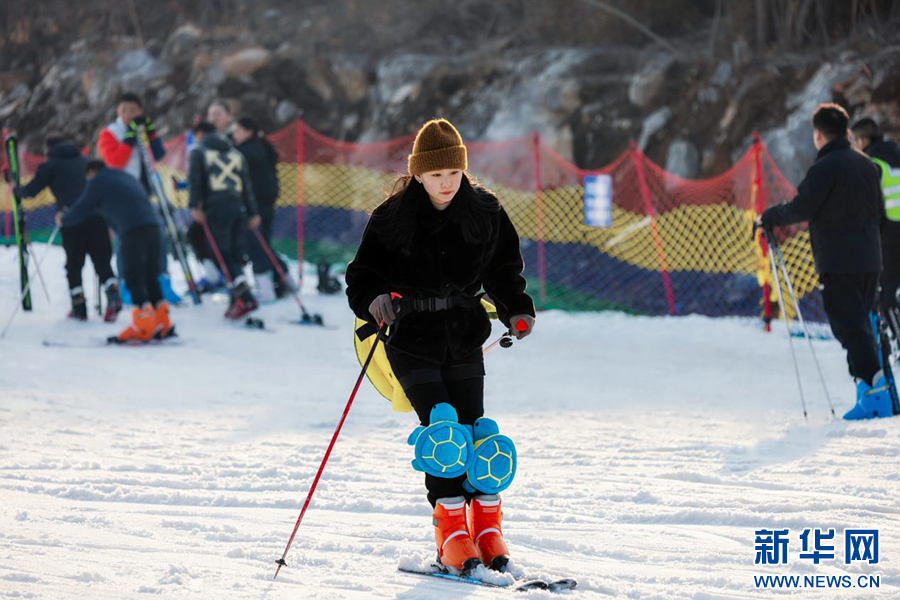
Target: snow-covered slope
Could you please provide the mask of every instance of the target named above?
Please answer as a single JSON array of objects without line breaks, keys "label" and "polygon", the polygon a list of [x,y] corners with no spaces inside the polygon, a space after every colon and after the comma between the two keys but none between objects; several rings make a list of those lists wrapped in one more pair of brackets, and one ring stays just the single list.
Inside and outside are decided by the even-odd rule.
[{"label": "snow-covered slope", "polygon": [[[509,593],[398,573],[397,564],[428,560],[433,552],[430,512],[405,439],[415,424],[411,415],[397,413],[365,382],[277,581],[271,577],[359,370],[352,348],[351,316],[342,297],[303,296],[334,330],[292,325],[298,309],[290,299],[260,309],[274,334],[237,329],[224,322],[222,304],[172,310],[184,344],[168,347],[44,347],[43,340],[81,343],[116,332],[123,324],[67,322],[62,251],[53,248],[43,269],[55,304],[49,307],[37,288],[34,313],[18,315],[0,351],[0,598],[139,598],[151,595],[186,598],[490,598]],[[572,598],[747,598],[771,594],[754,589],[753,575],[882,575],[881,590],[795,591],[801,597],[899,596],[900,418],[850,424],[831,419],[805,344],[798,346],[811,419],[804,423],[784,332],[762,333],[755,323],[701,318],[642,318],[611,314],[542,313],[533,337],[487,356],[486,407],[520,449],[518,479],[504,495],[505,529],[517,572],[530,576],[575,577],[580,583]],[[836,529],[839,545],[845,528],[879,528],[881,563],[873,566],[843,565],[843,552],[817,566],[797,558],[800,531],[806,527]],[[853,390],[838,343],[816,341],[839,416],[850,407]],[[791,561],[788,566],[754,566],[754,531],[789,526]],[[14,250],[0,249],[0,319],[5,323],[18,295]]]}]

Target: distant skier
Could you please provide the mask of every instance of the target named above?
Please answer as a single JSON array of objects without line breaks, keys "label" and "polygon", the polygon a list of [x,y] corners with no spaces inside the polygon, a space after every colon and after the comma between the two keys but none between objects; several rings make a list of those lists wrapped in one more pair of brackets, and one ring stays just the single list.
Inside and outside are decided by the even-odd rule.
[{"label": "distant skier", "polygon": [[814,143],[819,152],[816,160],[799,186],[797,196],[788,203],[768,208],[760,218],[764,229],[807,221],[817,270],[823,287],[822,295],[825,310],[834,335],[847,352],[850,373],[857,381],[856,405],[843,416],[848,420],[891,416],[893,408],[887,381],[882,371],[869,315],[876,308],[878,277],[882,264],[879,230],[884,219],[884,209],[879,172],[871,161],[850,147],[847,112],[838,104],[821,104],[813,114]]},{"label": "distant skier", "polygon": [[[355,257],[345,272],[350,307],[360,319],[393,326],[386,349],[389,362],[423,426],[429,426],[433,407],[438,413],[454,416],[449,404],[462,424],[471,426],[483,415],[484,371],[482,348],[492,329],[478,296],[482,287],[496,303],[500,319],[519,339],[529,334],[534,326],[534,303],[526,292],[518,234],[494,193],[479,185],[467,173],[467,151],[457,130],[445,119],[427,121],[418,132],[408,163],[408,174],[399,179],[394,191],[372,214]],[[465,475],[449,478],[426,472],[427,497],[432,506],[438,554],[442,565],[467,570],[481,562],[496,569],[504,567],[510,554],[502,536],[500,497],[470,491]],[[390,293],[402,294],[400,314],[395,314]]]},{"label": "distant skier", "polygon": [[223,99],[216,99],[209,106],[207,112],[206,120],[215,127],[215,131],[233,143],[233,136],[234,123],[231,109],[227,101]]},{"label": "distant skier", "polygon": [[87,184],[82,193],[67,212],[57,214],[57,223],[64,227],[77,226],[99,213],[120,238],[124,281],[131,293],[133,307],[133,322],[114,339],[119,342],[145,342],[155,338],[163,339],[174,334],[174,325],[170,323],[168,303],[164,299],[157,275],[159,234],[156,213],[145,191],[136,178],[121,170],[106,168],[102,161],[94,160],[86,165]]},{"label": "distant skier", "polygon": [[[112,249],[107,225],[101,216],[95,215],[76,226],[62,228],[61,232],[66,258],[66,270],[72,307],[68,317],[80,320],[87,320],[87,310],[82,281],[82,272],[86,255],[89,255],[107,296],[107,306],[103,320],[110,322],[115,320],[122,307],[118,283],[111,267]],[[88,161],[71,143],[60,138],[48,138],[46,142],[47,160],[39,166],[34,177],[28,184],[16,189],[15,194],[20,198],[34,197],[46,188],[50,188],[56,200],[57,215],[71,207],[85,187],[85,167]]]},{"label": "distant skier", "polygon": [[244,277],[242,263],[242,244],[247,226],[254,230],[261,222],[255,200],[246,160],[209,122],[201,122],[193,128],[197,146],[189,155],[189,206],[193,221],[200,223],[206,222],[232,280],[231,303],[225,314],[227,318],[236,319],[256,309],[258,304]]},{"label": "distant skier", "polygon": [[858,150],[866,153],[879,168],[882,190],[884,197],[886,218],[882,226],[881,233],[883,268],[881,275],[880,306],[894,332],[895,337],[900,339],[900,315],[897,311],[896,293],[900,287],[900,145],[895,141],[885,139],[874,120],[870,118],[862,118],[852,126],[852,145]]},{"label": "distant skier", "polygon": [[[165,154],[165,150],[156,133],[154,122],[144,111],[140,97],[132,93],[124,93],[119,99],[116,110],[117,119],[101,132],[98,142],[99,153],[107,166],[125,171],[140,181],[148,195],[153,195],[150,179],[150,174],[146,172],[138,145],[139,129],[142,125],[146,130],[150,143],[150,149],[155,159],[160,160]],[[166,226],[160,210],[156,210],[160,239],[158,246],[158,275],[163,292],[168,302],[178,304],[182,299],[172,288],[168,268]],[[158,198],[158,202],[164,201]]]},{"label": "distant skier", "polygon": [[[253,192],[261,220],[259,231],[270,247],[275,210],[275,204],[279,195],[279,183],[277,170],[278,153],[269,141],[265,138],[256,122],[251,117],[241,117],[234,125],[232,133],[236,148],[245,158],[252,183]],[[265,301],[283,297],[292,293],[293,289],[290,283],[284,283],[276,273],[267,254],[252,231],[247,231],[246,247],[252,263],[260,300]],[[287,265],[276,255],[281,270],[287,275]]]}]

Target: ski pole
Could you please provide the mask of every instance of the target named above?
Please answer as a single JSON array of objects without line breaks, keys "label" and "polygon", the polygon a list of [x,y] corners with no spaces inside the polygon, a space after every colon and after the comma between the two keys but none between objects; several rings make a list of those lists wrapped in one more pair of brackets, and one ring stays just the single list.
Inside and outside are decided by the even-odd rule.
[{"label": "ski pole", "polygon": [[169,203],[157,168],[150,149],[149,135],[145,127],[140,127],[139,143],[142,160],[147,170],[150,181],[158,200],[166,227],[169,231],[176,259],[181,266],[195,306],[201,304],[200,294],[189,266],[185,245],[175,222],[169,210]]},{"label": "ski pole", "polygon": [[304,304],[301,300],[296,290],[294,290],[290,281],[278,262],[271,248],[258,228],[252,230],[258,241],[284,284],[292,289],[293,296],[301,312],[301,319],[306,322],[312,321],[321,322],[321,316],[316,314],[317,319],[309,314]]},{"label": "ski pole", "polygon": [[215,241],[207,222],[205,218],[200,222],[202,226],[219,265],[229,284],[229,288],[234,289],[234,283],[230,273],[226,265],[223,257]]},{"label": "ski pole", "polygon": [[513,339],[511,334],[507,332],[502,335],[496,340],[486,347],[483,351],[483,355],[486,355],[492,351],[498,346],[505,348],[511,347],[513,343]]},{"label": "ski pole", "polygon": [[[22,301],[30,290],[31,281],[30,278],[19,299],[13,312],[0,335],[0,339],[4,338],[18,311],[22,305]],[[37,264],[43,261],[49,253],[55,239],[60,230],[59,224],[54,229],[47,243],[47,248],[39,261],[35,261]]]},{"label": "ski pole", "polygon": [[783,273],[785,282],[793,303],[795,307],[798,319],[803,329],[809,345],[818,373],[832,416],[836,416],[833,404],[829,394],[827,384],[811,338],[810,332],[802,315],[798,300],[794,291],[790,277],[778,242],[774,235],[771,235],[770,251],[773,247]]},{"label": "ski pole", "polygon": [[101,297],[102,293],[102,284],[96,271],[94,273],[94,280],[96,295],[96,302],[95,307],[97,311],[98,316],[102,316],[102,302]]},{"label": "ski pole", "polygon": [[[275,562],[278,566],[273,579],[276,579],[281,567],[286,566],[285,558],[289,550],[313,495],[320,478],[356,395],[377,347],[379,342],[383,340],[387,327],[383,320],[380,324],[377,337],[364,363],[359,376],[321,463],[314,479],[288,542],[281,558]],[[399,294],[393,293],[391,295],[395,313],[399,311],[398,303],[401,298]]]},{"label": "ski pole", "polygon": [[770,232],[765,232],[766,241],[769,248],[769,255],[780,311],[785,324],[795,372],[797,380],[804,417],[808,421],[808,416],[797,359],[786,311],[780,284],[780,279],[775,262],[775,255],[772,249],[772,245],[769,238],[775,236]]},{"label": "ski pole", "polygon": [[[37,261],[35,261],[35,269],[47,300],[48,304],[52,304],[48,290],[39,265]],[[36,256],[31,239],[30,235],[26,230],[25,237],[29,250],[29,256]]]}]

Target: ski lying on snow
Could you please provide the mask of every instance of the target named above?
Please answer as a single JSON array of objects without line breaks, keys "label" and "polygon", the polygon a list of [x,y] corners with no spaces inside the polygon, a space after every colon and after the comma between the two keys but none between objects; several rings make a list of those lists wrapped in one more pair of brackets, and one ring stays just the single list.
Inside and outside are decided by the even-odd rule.
[{"label": "ski lying on snow", "polygon": [[78,341],[52,340],[48,339],[42,340],[42,345],[46,347],[72,348],[107,347],[145,347],[168,346],[180,346],[190,341],[189,339],[177,337],[168,338],[164,340],[152,340],[145,342],[128,342],[124,343],[110,342],[108,338],[92,337],[86,340]]},{"label": "ski lying on snow", "polygon": [[486,587],[507,589],[517,591],[542,590],[556,592],[574,589],[578,584],[574,579],[561,579],[553,581],[546,581],[539,579],[530,579],[521,581],[503,582],[494,582],[481,580],[471,576],[451,573],[445,566],[434,564],[425,570],[403,567],[397,569],[402,572],[417,575],[434,577],[458,582]]}]

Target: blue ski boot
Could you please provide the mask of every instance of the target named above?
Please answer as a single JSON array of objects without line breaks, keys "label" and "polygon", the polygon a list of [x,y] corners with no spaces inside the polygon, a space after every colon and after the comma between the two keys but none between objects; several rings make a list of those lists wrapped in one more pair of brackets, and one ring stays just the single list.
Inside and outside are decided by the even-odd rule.
[{"label": "blue ski boot", "polygon": [[170,278],[168,274],[160,274],[158,277],[159,284],[165,300],[171,305],[179,304],[182,302],[182,298],[172,289]]},{"label": "blue ski boot", "polygon": [[857,381],[857,404],[842,417],[846,420],[856,420],[889,417],[893,415],[892,401],[889,386],[883,373],[879,371],[874,377],[875,385],[871,386],[863,381]]}]

